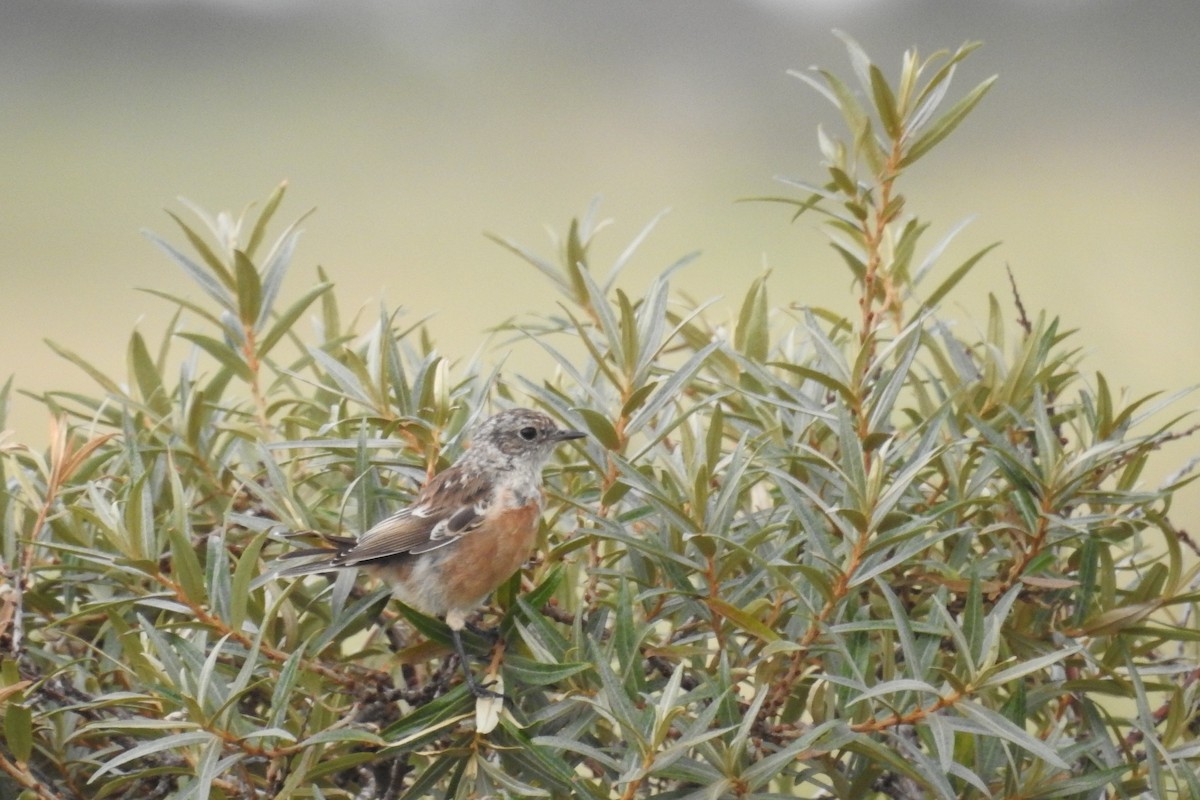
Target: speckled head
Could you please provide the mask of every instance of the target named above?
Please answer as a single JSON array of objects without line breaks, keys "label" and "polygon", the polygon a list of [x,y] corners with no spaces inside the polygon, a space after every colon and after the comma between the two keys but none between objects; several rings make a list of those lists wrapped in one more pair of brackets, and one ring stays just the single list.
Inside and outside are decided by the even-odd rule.
[{"label": "speckled head", "polygon": [[544,465],[556,445],[567,440],[582,438],[587,435],[583,432],[559,428],[552,418],[541,412],[529,409],[517,408],[501,412],[485,420],[473,433],[469,449],[463,458],[463,464],[485,468],[503,465],[514,467],[521,462],[537,470]]}]

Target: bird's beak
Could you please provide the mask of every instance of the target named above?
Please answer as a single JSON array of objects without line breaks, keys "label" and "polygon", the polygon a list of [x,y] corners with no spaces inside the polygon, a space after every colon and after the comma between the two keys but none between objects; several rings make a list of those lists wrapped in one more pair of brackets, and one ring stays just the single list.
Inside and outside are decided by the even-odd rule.
[{"label": "bird's beak", "polygon": [[571,430],[560,430],[553,434],[553,439],[556,441],[563,441],[584,438],[588,435],[584,432]]}]

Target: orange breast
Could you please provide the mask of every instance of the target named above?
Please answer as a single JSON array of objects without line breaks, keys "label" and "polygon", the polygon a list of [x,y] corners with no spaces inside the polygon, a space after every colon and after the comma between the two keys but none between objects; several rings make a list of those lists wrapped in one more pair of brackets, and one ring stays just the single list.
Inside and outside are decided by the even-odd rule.
[{"label": "orange breast", "polygon": [[489,519],[478,529],[466,535],[453,547],[452,564],[448,564],[446,594],[452,606],[465,612],[474,609],[499,585],[515,573],[528,558],[535,542],[540,514],[539,504],[533,503],[520,508],[506,509]]}]

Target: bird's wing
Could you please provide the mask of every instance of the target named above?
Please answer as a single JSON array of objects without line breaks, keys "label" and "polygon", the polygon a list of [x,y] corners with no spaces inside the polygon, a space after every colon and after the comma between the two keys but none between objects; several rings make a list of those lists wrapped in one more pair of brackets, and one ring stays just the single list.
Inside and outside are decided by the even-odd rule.
[{"label": "bird's wing", "polygon": [[481,523],[493,493],[491,482],[478,475],[469,475],[452,466],[434,477],[423,489],[412,505],[380,521],[363,534],[354,546],[342,551],[335,560],[338,566],[352,566],[377,559],[409,553],[418,554],[449,544],[473,530]]}]

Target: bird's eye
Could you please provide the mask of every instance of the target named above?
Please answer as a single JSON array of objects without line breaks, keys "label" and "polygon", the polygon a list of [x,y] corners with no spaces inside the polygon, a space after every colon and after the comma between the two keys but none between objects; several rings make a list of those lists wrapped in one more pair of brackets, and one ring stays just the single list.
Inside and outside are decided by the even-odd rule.
[{"label": "bird's eye", "polygon": [[526,441],[533,441],[537,436],[538,431],[535,427],[527,426],[519,430],[518,435]]}]

